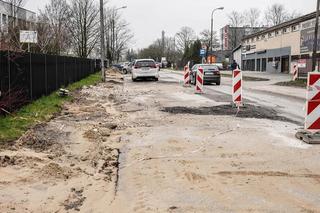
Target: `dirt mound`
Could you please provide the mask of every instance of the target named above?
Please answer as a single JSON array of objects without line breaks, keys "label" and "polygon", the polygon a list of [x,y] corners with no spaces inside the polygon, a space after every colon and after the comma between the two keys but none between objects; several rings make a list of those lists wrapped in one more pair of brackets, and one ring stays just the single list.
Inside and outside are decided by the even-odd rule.
[{"label": "dirt mound", "polygon": [[74,188],[72,188],[71,191],[70,195],[69,195],[67,200],[65,200],[63,204],[66,211],[72,210],[72,209],[76,211],[80,211],[80,207],[84,204],[83,203],[86,199],[87,198],[83,196],[83,189],[77,190]]},{"label": "dirt mound", "polygon": [[61,148],[61,144],[59,144],[56,142],[59,136],[60,138],[61,136],[61,131],[54,129],[48,128],[46,124],[41,124],[36,126],[32,129],[27,132],[17,141],[17,145],[29,148],[39,152],[51,150],[56,150],[59,148]]},{"label": "dirt mound", "polygon": [[200,107],[196,108],[176,106],[177,107],[166,107],[160,111],[171,113],[174,114],[182,114],[203,115],[223,115],[236,116],[242,118],[252,118],[263,119],[276,120],[294,123],[298,123],[282,116],[279,116],[277,112],[274,110],[269,108],[258,106],[248,104],[243,107],[241,107],[239,112],[238,113],[238,109],[230,105],[222,105],[210,107]]},{"label": "dirt mound", "polygon": [[117,81],[111,82],[112,83],[116,83],[114,82],[119,83],[117,82],[122,83],[118,81],[119,80],[123,81],[123,76],[121,72],[117,69],[111,68],[112,69],[108,69],[106,72],[106,81],[110,81],[110,79],[114,79],[113,80],[117,79]]},{"label": "dirt mound", "polygon": [[39,162],[42,162],[43,160],[37,157],[29,156],[21,156],[17,155],[11,156],[7,155],[3,155],[1,156],[0,157],[0,167],[14,166],[18,166],[33,165]]},{"label": "dirt mound", "polygon": [[97,129],[94,129],[86,131],[83,135],[85,138],[93,140],[97,140],[99,138],[99,134]]},{"label": "dirt mound", "polygon": [[106,82],[108,83],[117,84],[122,84],[125,82],[121,81],[113,80],[108,80],[107,78]]},{"label": "dirt mound", "polygon": [[71,170],[67,168],[63,168],[59,165],[56,163],[50,163],[46,165],[40,170],[40,176],[44,178],[48,178],[63,179],[69,179],[72,174],[72,172]]}]

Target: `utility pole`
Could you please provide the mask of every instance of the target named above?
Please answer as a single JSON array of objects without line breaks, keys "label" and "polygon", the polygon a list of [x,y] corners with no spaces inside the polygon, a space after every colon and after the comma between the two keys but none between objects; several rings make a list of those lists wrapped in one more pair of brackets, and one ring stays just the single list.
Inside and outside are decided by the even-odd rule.
[{"label": "utility pole", "polygon": [[211,53],[209,54],[212,54],[213,50],[213,16],[215,11],[219,10],[223,10],[225,8],[223,7],[218,7],[220,8],[216,8],[212,11],[211,16],[211,30],[210,45],[210,51]]},{"label": "utility pole", "polygon": [[100,22],[101,38],[101,73],[102,81],[105,82],[105,68],[104,64],[105,56],[105,46],[104,25],[104,5],[103,0],[100,0]]},{"label": "utility pole", "polygon": [[161,46],[162,56],[164,56],[165,44],[165,32],[163,29],[162,33],[161,42]]},{"label": "utility pole", "polygon": [[115,61],[114,60],[115,50],[115,19],[114,14],[115,14],[113,11],[112,26],[112,55],[111,60],[112,58],[111,62]]},{"label": "utility pole", "polygon": [[[318,32],[319,26],[318,28],[319,22],[319,8],[320,0],[317,0],[316,17],[315,29],[314,36],[314,44],[313,48],[312,65],[312,71],[315,71],[316,67],[317,58],[316,57],[317,52],[318,48]],[[317,70],[318,72],[319,70],[319,66]]]}]

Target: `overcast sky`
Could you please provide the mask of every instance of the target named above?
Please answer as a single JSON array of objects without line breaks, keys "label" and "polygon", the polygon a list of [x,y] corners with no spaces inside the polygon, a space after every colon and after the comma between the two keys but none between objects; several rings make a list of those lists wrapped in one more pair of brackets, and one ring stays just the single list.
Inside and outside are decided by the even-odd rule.
[{"label": "overcast sky", "polygon": [[[228,23],[227,14],[233,10],[242,11],[252,7],[258,8],[262,11],[274,3],[279,3],[285,5],[286,8],[291,11],[296,11],[305,14],[315,11],[316,5],[316,0],[109,0],[108,5],[113,6],[120,7],[124,5],[128,6],[128,8],[120,11],[128,22],[130,23],[130,27],[135,36],[133,44],[131,46],[136,49],[146,47],[150,44],[157,38],[161,37],[161,31],[164,30],[167,36],[172,36],[183,26],[190,26],[199,34],[202,30],[210,28],[210,22],[211,10],[217,7],[224,6],[226,10],[216,12],[214,18],[215,22],[214,27],[216,31]],[[49,0],[27,0],[25,7],[36,12],[43,7]],[[98,3],[99,3],[99,0],[94,0]]]}]

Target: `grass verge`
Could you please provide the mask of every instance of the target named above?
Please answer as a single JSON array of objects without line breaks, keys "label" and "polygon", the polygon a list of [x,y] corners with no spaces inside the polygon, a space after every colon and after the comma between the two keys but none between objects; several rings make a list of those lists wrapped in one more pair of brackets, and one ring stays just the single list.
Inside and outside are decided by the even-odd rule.
[{"label": "grass verge", "polygon": [[274,85],[283,86],[293,87],[306,88],[307,86],[307,79],[299,79],[295,81],[279,82]]},{"label": "grass verge", "polygon": [[[246,81],[268,81],[271,79],[257,77],[243,76],[243,80]],[[232,74],[228,74],[222,73],[221,74],[222,77],[226,77],[231,78],[232,76]]]},{"label": "grass verge", "polygon": [[[10,142],[15,140],[22,136],[24,132],[36,124],[50,120],[54,115],[60,111],[63,104],[67,101],[72,100],[72,97],[59,97],[56,92],[54,92],[48,96],[44,96],[25,106],[16,112],[10,115],[4,117],[0,117],[0,145],[4,142]],[[97,83],[101,81],[100,73],[95,73],[83,79],[68,86],[67,89],[71,91],[75,91],[85,85],[92,85]]]}]

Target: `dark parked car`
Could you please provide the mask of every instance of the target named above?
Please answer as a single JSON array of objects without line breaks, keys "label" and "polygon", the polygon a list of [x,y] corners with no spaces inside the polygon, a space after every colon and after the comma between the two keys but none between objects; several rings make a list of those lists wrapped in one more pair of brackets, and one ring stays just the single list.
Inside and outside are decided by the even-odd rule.
[{"label": "dark parked car", "polygon": [[119,64],[115,64],[111,66],[114,68],[117,68],[118,70],[122,71],[123,67],[123,65]]},{"label": "dark parked car", "polygon": [[208,84],[215,83],[216,85],[220,85],[221,83],[221,76],[219,71],[219,67],[217,65],[205,64],[196,64],[192,67],[190,75],[190,82],[195,85],[196,83],[197,72],[200,65],[204,70],[204,84]]}]

